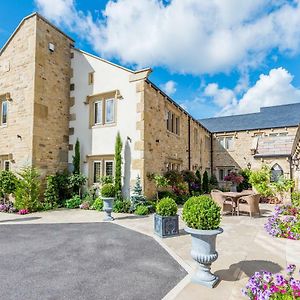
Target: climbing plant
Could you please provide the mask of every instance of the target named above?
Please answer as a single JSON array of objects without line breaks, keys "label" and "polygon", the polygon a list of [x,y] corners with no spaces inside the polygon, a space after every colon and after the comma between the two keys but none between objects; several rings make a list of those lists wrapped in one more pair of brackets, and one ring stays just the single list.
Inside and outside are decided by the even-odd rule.
[{"label": "climbing plant", "polygon": [[122,142],[119,131],[116,136],[115,147],[115,188],[117,195],[119,195],[121,194],[122,186],[122,182],[121,178],[122,174],[121,175],[122,169],[122,155],[121,157],[122,151]]}]

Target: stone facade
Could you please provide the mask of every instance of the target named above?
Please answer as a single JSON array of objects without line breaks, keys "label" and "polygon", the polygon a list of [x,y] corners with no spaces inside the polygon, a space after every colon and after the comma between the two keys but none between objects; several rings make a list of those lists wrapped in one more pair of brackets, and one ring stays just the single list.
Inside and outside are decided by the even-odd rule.
[{"label": "stone facade", "polygon": [[[138,90],[141,94],[141,101],[138,105],[141,113],[141,120],[137,123],[137,127],[142,131],[142,140],[135,143],[135,149],[143,150],[143,155],[142,159],[133,162],[133,167],[141,170],[143,183],[146,195],[153,195],[155,188],[154,183],[149,180],[147,175],[155,173],[162,173],[169,169],[174,169],[185,170],[190,169],[194,171],[198,169],[203,173],[206,170],[210,170],[210,133],[197,121],[156,87],[146,80],[138,86]],[[179,118],[179,130],[178,134],[174,133],[167,129],[167,111],[174,113],[174,116]]]},{"label": "stone facade", "polygon": [[[255,170],[260,169],[262,165],[267,165],[271,168],[277,163],[282,169],[285,176],[291,178],[290,151],[286,145],[286,143],[282,149],[278,145],[281,139],[289,140],[290,148],[295,137],[297,129],[297,127],[290,127],[288,128],[284,128],[268,129],[231,132],[217,133],[213,134],[213,167],[214,173],[221,184],[225,184],[222,180],[222,171],[226,176],[229,170],[236,170],[248,168]],[[266,140],[268,144],[273,142],[267,140],[271,138],[279,141],[274,144],[274,152],[259,145]],[[228,137],[233,138],[230,149],[224,149],[224,141],[222,146],[221,141]]]},{"label": "stone facade", "polygon": [[[43,175],[63,170],[67,167],[68,136],[68,122],[70,89],[70,45],[74,42],[36,13],[24,19],[5,46],[1,49],[0,62],[0,95],[6,95],[8,102],[7,125],[0,127],[0,159],[4,160],[8,157],[10,161],[10,169],[19,170],[23,167],[32,165],[38,168]],[[55,46],[54,51],[50,51],[49,42]]]}]

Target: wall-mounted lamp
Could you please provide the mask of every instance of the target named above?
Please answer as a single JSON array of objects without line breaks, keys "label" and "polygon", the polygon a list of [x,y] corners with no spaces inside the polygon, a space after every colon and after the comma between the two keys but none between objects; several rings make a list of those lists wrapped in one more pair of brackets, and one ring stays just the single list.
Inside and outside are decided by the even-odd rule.
[{"label": "wall-mounted lamp", "polygon": [[131,144],[132,140],[129,136],[128,137],[127,135],[127,139]]},{"label": "wall-mounted lamp", "polygon": [[17,138],[21,140],[22,140],[22,136],[18,134],[17,133]]},{"label": "wall-mounted lamp", "polygon": [[248,162],[247,165],[248,170],[252,169],[251,168],[251,164],[252,163]]}]

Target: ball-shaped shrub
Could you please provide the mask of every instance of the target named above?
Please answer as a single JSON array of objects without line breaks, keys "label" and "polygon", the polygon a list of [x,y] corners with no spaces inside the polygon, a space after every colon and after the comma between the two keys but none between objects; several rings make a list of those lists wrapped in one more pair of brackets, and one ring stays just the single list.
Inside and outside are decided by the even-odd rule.
[{"label": "ball-shaped shrub", "polygon": [[101,189],[101,196],[103,197],[110,198],[115,197],[115,195],[116,193],[114,184],[110,183],[106,183],[108,184],[103,184],[102,188]]},{"label": "ball-shaped shrub", "polygon": [[177,207],[176,203],[172,198],[166,197],[159,201],[156,207],[156,213],[161,216],[175,216],[177,213],[178,208]]},{"label": "ball-shaped shrub", "polygon": [[219,228],[221,217],[220,208],[210,197],[206,196],[199,196],[197,197],[192,197],[187,200],[183,207],[183,214],[182,212],[183,219],[186,223],[188,227],[195,229],[204,230],[211,230]]}]

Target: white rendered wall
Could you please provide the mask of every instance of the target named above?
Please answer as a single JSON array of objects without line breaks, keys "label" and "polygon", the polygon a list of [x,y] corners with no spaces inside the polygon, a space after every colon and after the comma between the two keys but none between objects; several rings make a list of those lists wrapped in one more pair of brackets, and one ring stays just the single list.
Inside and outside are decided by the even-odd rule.
[{"label": "white rendered wall", "polygon": [[[71,97],[75,97],[75,105],[71,107],[70,114],[76,114],[76,121],[70,121],[70,128],[74,127],[74,135],[70,135],[70,144],[75,145],[76,139],[79,139],[81,146],[81,151],[82,171],[87,177],[89,173],[86,158],[87,155],[114,155],[115,138],[119,130],[123,143],[123,163],[122,167],[123,175],[123,192],[125,196],[129,197],[130,187],[130,180],[135,180],[138,173],[131,169],[131,164],[134,159],[140,159],[142,154],[138,151],[134,151],[134,145],[135,141],[140,140],[140,134],[136,129],[136,123],[140,116],[136,113],[138,98],[136,91],[136,82],[129,83],[129,79],[131,72],[108,63],[78,50],[74,50],[74,58],[72,59],[73,77],[70,81],[75,84],[75,90],[71,92]],[[89,105],[85,104],[86,97],[111,91],[119,89],[122,99],[116,100],[116,106],[115,125],[94,126],[89,129]],[[94,84],[88,85],[88,73],[94,72]],[[72,157],[75,151],[69,151],[69,163],[72,163]],[[130,143],[127,137],[131,139]]]}]

